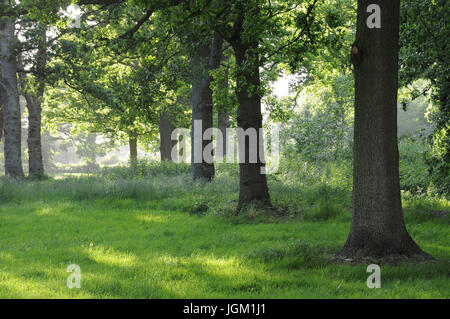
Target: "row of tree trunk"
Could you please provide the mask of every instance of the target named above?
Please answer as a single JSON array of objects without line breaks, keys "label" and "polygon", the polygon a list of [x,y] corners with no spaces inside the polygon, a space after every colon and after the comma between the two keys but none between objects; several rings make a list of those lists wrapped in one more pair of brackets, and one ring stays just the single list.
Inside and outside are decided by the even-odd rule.
[{"label": "row of tree trunk", "polygon": [[[354,64],[355,90],[354,164],[353,173],[353,214],[349,237],[339,256],[345,258],[392,256],[427,256],[417,245],[407,232],[403,217],[400,193],[399,177],[397,131],[398,49],[400,0],[385,0],[379,2],[380,18],[379,28],[367,23],[370,0],[358,0],[356,41],[352,49],[352,60]],[[223,40],[217,33],[209,41],[200,44],[193,60],[195,69],[192,90],[192,157],[191,175],[194,180],[211,180],[214,175],[214,165],[203,160],[203,151],[210,141],[202,139],[204,131],[213,125],[213,104],[209,71],[218,67],[221,59]],[[21,124],[17,75],[17,58],[13,47],[14,39],[14,18],[4,17],[0,22],[0,59],[1,67],[0,88],[4,121],[0,121],[4,127],[5,171],[7,178],[21,179],[24,175],[21,163]],[[262,126],[260,87],[258,47],[257,34],[249,41],[240,29],[236,29],[235,35],[227,40],[233,48],[236,59],[237,74],[238,126],[243,129],[253,128],[259,131]],[[266,206],[271,205],[263,159],[258,158],[256,163],[249,163],[250,140],[246,137],[243,156],[240,160],[240,188],[238,210],[245,205],[254,201]],[[39,91],[35,96],[25,95],[29,111],[29,132],[30,174],[43,175],[42,154],[40,147],[40,102],[43,92]],[[169,135],[172,129],[169,116],[163,113],[161,117],[161,158],[165,160],[171,157],[172,142]],[[137,157],[137,136],[130,135],[130,154],[132,159]],[[219,113],[219,127],[226,129],[226,114]],[[263,149],[263,139],[258,133],[256,149]],[[243,15],[238,15],[236,26],[243,26]]]}]

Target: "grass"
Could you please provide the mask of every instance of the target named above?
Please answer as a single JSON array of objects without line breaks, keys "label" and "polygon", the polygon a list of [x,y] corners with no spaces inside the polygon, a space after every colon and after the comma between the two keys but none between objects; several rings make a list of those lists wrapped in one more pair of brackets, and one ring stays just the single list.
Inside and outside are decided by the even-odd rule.
[{"label": "grass", "polygon": [[[191,183],[187,166],[142,168],[133,172],[123,168],[109,169],[98,175],[59,178],[16,184],[0,183],[0,298],[450,298],[449,266],[450,238],[448,231],[449,217],[428,212],[449,212],[449,200],[406,192],[403,197],[408,230],[421,247],[437,259],[422,264],[382,265],[381,271],[382,289],[370,289],[366,287],[367,265],[346,265],[332,263],[329,258],[343,246],[349,232],[351,197],[351,171],[342,163],[329,163],[323,166],[304,163],[285,163],[278,174],[269,177],[272,200],[282,214],[276,216],[255,207],[248,207],[239,217],[233,214],[238,194],[237,171],[234,165],[223,165],[218,168],[218,176],[211,184]],[[71,263],[81,266],[81,289],[66,288],[67,268]]]}]

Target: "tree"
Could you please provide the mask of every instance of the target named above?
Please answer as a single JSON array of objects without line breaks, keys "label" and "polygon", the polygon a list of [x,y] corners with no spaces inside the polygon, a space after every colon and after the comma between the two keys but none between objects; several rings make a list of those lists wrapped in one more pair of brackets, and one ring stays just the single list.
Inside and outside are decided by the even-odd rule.
[{"label": "tree", "polygon": [[218,149],[215,155],[224,158],[227,156],[227,142],[229,138],[227,130],[231,125],[231,115],[233,111],[235,111],[237,105],[236,96],[233,88],[230,87],[230,78],[229,78],[231,63],[235,63],[231,60],[232,54],[231,50],[226,50],[224,47],[224,51],[222,54],[222,60],[219,67],[212,72],[213,80],[210,84],[212,89],[213,95],[214,107],[217,113],[217,127],[222,135],[224,143],[222,143],[222,149]]},{"label": "tree", "polygon": [[160,157],[161,161],[172,161],[172,149],[176,143],[176,141],[172,141],[171,136],[172,132],[175,128],[171,121],[169,111],[165,110],[160,113],[160,123],[159,127],[160,139]]},{"label": "tree", "polygon": [[206,130],[213,128],[213,102],[212,91],[210,85],[212,78],[210,74],[211,70],[217,69],[221,60],[223,40],[217,32],[212,37],[208,37],[206,43],[202,43],[206,40],[201,39],[197,52],[193,60],[194,68],[194,73],[192,87],[192,137],[191,176],[193,180],[202,179],[209,181],[214,177],[214,163],[210,163],[204,158],[203,154],[206,147],[213,140],[203,138]]},{"label": "tree", "polygon": [[260,10],[258,6],[253,5],[246,8],[242,5],[235,20],[235,32],[230,39],[230,43],[234,49],[238,71],[237,76],[237,89],[236,94],[239,105],[237,113],[237,125],[245,131],[248,129],[255,129],[257,133],[256,148],[252,148],[250,142],[250,138],[246,136],[244,140],[244,154],[239,153],[240,159],[240,189],[238,206],[238,210],[244,205],[256,201],[264,205],[271,205],[266,176],[264,172],[265,167],[264,158],[257,156],[256,163],[250,163],[250,155],[251,149],[259,151],[264,148],[262,135],[260,133],[262,126],[261,101],[261,93],[257,91],[260,87],[260,79],[258,45],[258,34],[244,34],[243,30],[244,20],[246,18],[250,20],[252,16],[258,15]]},{"label": "tree", "polygon": [[358,0],[356,40],[351,50],[351,55],[354,66],[355,92],[354,160],[353,177],[353,211],[350,233],[344,247],[338,255],[345,258],[384,257],[401,255],[409,257],[426,256],[409,235],[403,219],[399,179],[399,158],[397,136],[398,45],[399,33],[399,0],[385,0],[374,6],[370,0]]},{"label": "tree", "polygon": [[[33,24],[31,30],[22,35],[28,41],[27,46],[36,47],[36,52],[26,62],[27,66],[31,66],[33,76],[25,74],[23,70],[19,70],[19,77],[22,91],[21,94],[25,97],[28,113],[28,135],[27,142],[28,146],[29,174],[30,178],[42,178],[44,175],[44,169],[41,136],[41,124],[42,100],[44,96],[45,86],[45,73],[47,61],[47,41],[46,36],[47,26],[39,24]],[[20,56],[20,67],[23,68],[23,56]],[[23,16],[22,21],[27,21]]]},{"label": "tree", "polygon": [[[5,175],[10,178],[15,179],[22,179],[24,176],[22,165],[21,152],[21,121],[18,89],[17,82],[17,60],[15,48],[18,41],[15,34],[15,14],[10,14],[0,15],[0,62],[1,68],[0,87],[3,107],[4,125],[4,132],[5,140],[4,144],[5,164]],[[9,0],[2,0],[1,5],[8,9],[11,8]]]}]

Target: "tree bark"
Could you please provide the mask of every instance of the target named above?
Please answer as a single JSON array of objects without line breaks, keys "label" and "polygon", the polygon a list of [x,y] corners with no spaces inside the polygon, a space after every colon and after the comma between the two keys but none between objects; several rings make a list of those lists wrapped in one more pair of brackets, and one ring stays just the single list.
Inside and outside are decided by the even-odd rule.
[{"label": "tree bark", "polygon": [[[239,151],[240,163],[240,189],[238,207],[238,213],[243,205],[256,201],[263,205],[267,206],[271,205],[266,176],[262,171],[265,167],[264,159],[259,157],[259,150],[264,149],[262,135],[258,133],[262,127],[261,98],[258,91],[260,87],[259,61],[257,52],[258,48],[257,42],[249,43],[245,43],[240,37],[231,42],[235,53],[238,72],[237,77],[237,89],[236,94],[239,105],[237,112],[237,123],[239,128],[246,130],[253,127],[257,133],[257,142],[256,149],[258,153],[256,163],[250,163],[249,159],[250,151],[250,141],[248,137],[245,138],[245,158],[242,158],[243,154]],[[255,149],[255,145],[251,148]]]},{"label": "tree bark", "polygon": [[138,135],[136,131],[132,131],[130,132],[129,133],[129,146],[130,162],[132,166],[137,164],[137,143]]},{"label": "tree bark", "polygon": [[44,170],[42,150],[41,135],[41,99],[43,95],[43,90],[40,90],[35,98],[26,93],[24,95],[27,103],[28,115],[28,135],[27,142],[28,146],[29,162],[29,176],[32,178],[42,178],[44,175]]},{"label": "tree bark", "polygon": [[[221,154],[223,158],[226,158],[227,154],[227,142],[228,138],[227,134],[227,130],[230,126],[230,119],[229,112],[227,108],[221,107],[223,108],[218,108],[218,128],[222,135],[223,139],[222,150],[220,150]],[[228,93],[229,79],[229,73],[228,66],[225,70],[225,76],[224,81],[221,85],[221,90],[226,90]],[[229,60],[229,56],[224,56],[223,61]]]},{"label": "tree bark", "polygon": [[[17,179],[23,179],[24,175],[22,166],[21,151],[21,122],[19,98],[17,83],[17,66],[16,55],[12,46],[15,40],[14,27],[14,18],[8,17],[2,17],[0,20],[0,59],[1,71],[0,86],[3,105],[4,121],[4,132],[5,140],[4,145],[5,167],[5,174],[8,178]],[[4,0],[1,4],[5,4]]]},{"label": "tree bark", "polygon": [[[210,78],[209,71],[218,67],[221,59],[222,45],[223,39],[215,32],[211,43],[204,43],[200,44],[196,55],[194,58],[194,76],[192,88],[192,135],[191,168],[191,176],[193,180],[203,179],[209,181],[214,177],[215,172],[214,163],[207,163],[203,157],[204,148],[213,140],[209,139],[203,139],[203,135],[205,131],[213,126],[213,107],[212,92],[210,86],[211,76]],[[198,126],[198,123],[201,123],[201,130]]]},{"label": "tree bark", "polygon": [[171,157],[173,147],[177,144],[177,141],[172,141],[171,137],[172,131],[176,128],[172,124],[170,120],[170,116],[167,111],[163,111],[160,115],[160,123],[159,127],[160,137],[160,153],[161,161],[172,161],[172,155]]},{"label": "tree bark", "polygon": [[398,47],[399,29],[399,0],[389,0],[379,1],[381,9],[381,28],[368,28],[366,20],[369,15],[366,11],[372,0],[358,0],[356,41],[352,49],[352,60],[354,64],[355,90],[354,158],[353,179],[353,211],[350,233],[345,245],[338,257],[350,258],[408,256],[425,255],[409,235],[404,222],[402,210],[399,179],[399,157],[397,135]]}]

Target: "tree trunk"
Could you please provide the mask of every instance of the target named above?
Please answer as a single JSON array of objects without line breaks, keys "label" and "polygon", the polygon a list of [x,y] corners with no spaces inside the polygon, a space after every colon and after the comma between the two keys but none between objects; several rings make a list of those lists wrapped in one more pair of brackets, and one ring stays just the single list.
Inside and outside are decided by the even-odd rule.
[{"label": "tree trunk", "polygon": [[358,0],[356,41],[352,49],[352,60],[354,64],[355,90],[354,158],[353,179],[353,211],[350,233],[345,245],[338,257],[357,259],[367,257],[385,257],[425,255],[408,234],[403,218],[401,202],[399,178],[399,158],[397,136],[398,43],[399,33],[399,0],[391,0],[379,1],[381,9],[381,28],[368,28],[366,20],[369,15],[366,11],[372,0]]},{"label": "tree trunk", "polygon": [[133,166],[137,164],[137,141],[138,135],[136,131],[131,131],[129,134],[129,148],[130,160],[130,164]]},{"label": "tree trunk", "polygon": [[[3,105],[4,121],[4,130],[5,140],[4,145],[5,167],[5,174],[8,178],[17,179],[23,179],[24,175],[22,166],[21,153],[21,122],[19,98],[17,83],[17,65],[16,56],[12,45],[15,39],[14,30],[14,19],[9,17],[2,17],[0,20],[0,59],[1,71],[0,86]],[[3,5],[6,2],[2,1]]]},{"label": "tree trunk", "polygon": [[[240,164],[240,189],[238,207],[238,212],[246,204],[255,201],[267,206],[271,205],[267,182],[266,175],[262,173],[265,168],[264,159],[259,156],[259,150],[263,150],[263,136],[259,133],[262,126],[261,99],[258,91],[260,87],[259,62],[257,51],[258,47],[257,41],[249,44],[245,43],[239,38],[232,43],[236,58],[237,69],[237,89],[236,94],[239,105],[237,112],[237,123],[239,128],[246,130],[253,127],[257,133],[256,145],[250,146],[250,139],[245,137],[243,150],[245,150],[245,155],[239,152]],[[256,163],[249,163],[250,149],[255,150],[256,146],[257,158]]]},{"label": "tree trunk", "polygon": [[210,181],[214,176],[215,171],[214,167],[214,163],[207,163],[203,157],[204,148],[213,140],[209,139],[203,139],[203,135],[205,131],[213,126],[213,107],[212,92],[210,86],[211,76],[210,78],[209,71],[218,67],[221,59],[222,46],[223,40],[216,32],[211,42],[212,43],[200,44],[198,51],[194,59],[194,78],[192,88],[192,137],[191,176],[193,180],[202,179]]},{"label": "tree trunk", "polygon": [[[230,126],[230,121],[229,112],[227,108],[228,106],[223,106],[222,108],[218,108],[218,128],[222,135],[223,139],[222,150],[219,150],[220,154],[223,158],[226,158],[227,154],[227,142],[228,138],[227,134],[227,130]],[[229,78],[228,80],[229,73],[228,66],[225,70],[225,74],[224,81],[221,85],[221,89],[228,92]],[[224,56],[223,61],[229,60],[229,56]]]},{"label": "tree trunk", "polygon": [[42,178],[44,175],[44,169],[42,152],[41,135],[41,99],[43,95],[43,90],[41,90],[35,98],[26,93],[24,95],[27,103],[28,115],[28,139],[27,139],[29,158],[29,176],[32,178]]},{"label": "tree trunk", "polygon": [[172,155],[171,157],[173,147],[177,144],[177,141],[172,141],[171,137],[172,131],[176,128],[171,124],[169,112],[163,111],[160,115],[160,123],[159,127],[160,137],[160,151],[161,161],[172,161]]}]

